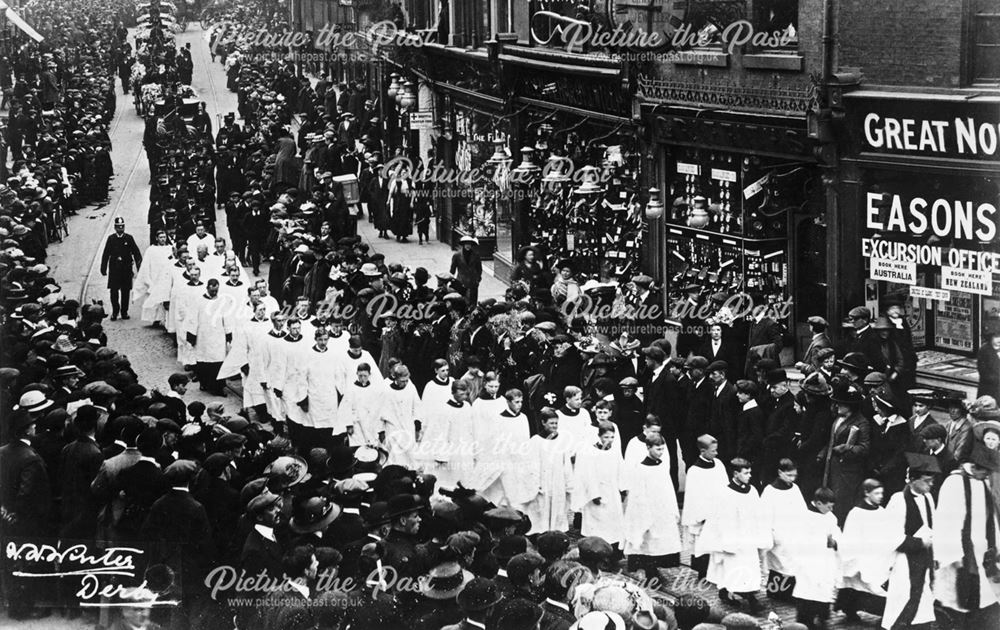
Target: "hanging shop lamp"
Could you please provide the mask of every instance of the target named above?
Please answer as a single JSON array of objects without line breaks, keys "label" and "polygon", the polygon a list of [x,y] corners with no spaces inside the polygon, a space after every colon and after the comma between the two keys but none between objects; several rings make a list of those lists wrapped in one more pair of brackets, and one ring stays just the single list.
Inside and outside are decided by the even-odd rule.
[{"label": "hanging shop lamp", "polygon": [[390,76],[390,84],[386,91],[387,96],[391,99],[395,99],[399,91],[400,87],[399,79],[399,75],[393,72]]},{"label": "hanging shop lamp", "polygon": [[580,185],[572,191],[577,194],[593,194],[603,192],[603,188],[599,185],[600,177],[600,172],[598,168],[593,166],[585,166],[580,169]]},{"label": "hanging shop lamp", "polygon": [[486,161],[490,164],[495,165],[510,161],[505,149],[505,141],[498,139],[494,141],[494,154]]},{"label": "hanging shop lamp", "polygon": [[521,177],[530,177],[539,173],[541,169],[538,165],[533,162],[535,151],[532,147],[524,147],[520,150],[521,156],[521,160],[518,166],[511,171]]},{"label": "hanging shop lamp", "polygon": [[647,220],[653,220],[660,219],[664,213],[664,204],[660,197],[660,190],[655,187],[649,188],[649,199],[645,207],[645,216]]}]

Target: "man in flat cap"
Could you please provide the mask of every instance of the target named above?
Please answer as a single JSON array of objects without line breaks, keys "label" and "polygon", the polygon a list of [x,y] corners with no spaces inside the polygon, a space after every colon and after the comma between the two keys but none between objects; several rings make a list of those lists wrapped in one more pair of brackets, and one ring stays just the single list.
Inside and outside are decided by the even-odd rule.
[{"label": "man in flat cap", "polygon": [[122,319],[129,319],[128,309],[129,309],[133,275],[133,261],[136,269],[141,265],[142,257],[133,237],[125,231],[125,223],[123,218],[117,217],[114,221],[114,233],[108,236],[103,252],[101,262],[101,274],[108,277],[108,286],[111,295],[112,311],[111,317],[112,321],[117,320],[120,312]]},{"label": "man in flat cap", "polygon": [[815,315],[807,318],[812,334],[812,338],[800,362],[796,363],[796,368],[802,371],[807,370],[811,371],[817,367],[817,358],[819,351],[825,348],[832,348],[832,343],[826,332],[828,325],[826,320],[822,316]]}]

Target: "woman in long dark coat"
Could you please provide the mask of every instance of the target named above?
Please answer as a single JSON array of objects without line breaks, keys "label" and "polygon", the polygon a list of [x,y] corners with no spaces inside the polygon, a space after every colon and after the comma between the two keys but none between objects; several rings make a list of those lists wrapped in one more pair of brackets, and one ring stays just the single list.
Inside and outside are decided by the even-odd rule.
[{"label": "woman in long dark coat", "polygon": [[410,188],[408,180],[396,180],[390,182],[389,207],[391,218],[390,228],[399,242],[406,242],[408,236],[412,234],[413,212],[409,192]]},{"label": "woman in long dark coat", "polygon": [[275,155],[275,164],[273,176],[273,183],[281,188],[294,187],[298,185],[299,175],[299,169],[295,159],[296,149],[294,140],[287,131],[283,131],[277,140]]}]

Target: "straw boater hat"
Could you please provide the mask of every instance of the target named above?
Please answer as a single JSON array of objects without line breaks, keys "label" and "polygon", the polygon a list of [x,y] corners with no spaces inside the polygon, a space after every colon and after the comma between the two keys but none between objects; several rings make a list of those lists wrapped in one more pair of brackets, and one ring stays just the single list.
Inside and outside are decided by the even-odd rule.
[{"label": "straw boater hat", "polygon": [[473,574],[465,570],[456,562],[451,561],[441,564],[431,569],[425,579],[421,581],[420,590],[421,594],[428,599],[441,600],[453,600],[473,578]]}]

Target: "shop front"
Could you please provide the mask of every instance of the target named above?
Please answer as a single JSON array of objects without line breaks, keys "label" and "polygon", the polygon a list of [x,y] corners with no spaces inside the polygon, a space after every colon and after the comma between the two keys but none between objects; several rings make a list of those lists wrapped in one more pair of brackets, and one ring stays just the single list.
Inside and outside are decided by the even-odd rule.
[{"label": "shop front", "polygon": [[582,285],[588,280],[610,287],[641,272],[641,249],[645,228],[642,209],[648,200],[642,174],[641,134],[632,118],[632,98],[622,63],[608,59],[585,58],[564,52],[506,44],[498,55],[506,84],[514,95],[516,126],[512,131],[510,149],[516,157],[512,165],[509,237],[499,237],[494,258],[496,275],[508,281],[527,245],[536,247],[550,265],[560,260],[569,261]]},{"label": "shop front", "polygon": [[864,292],[852,298],[881,314],[889,304],[904,304],[909,319],[918,356],[918,379],[923,385],[961,391],[973,390],[978,378],[974,354],[985,341],[984,332],[1000,324],[1000,229],[1000,98],[927,95],[858,91],[846,95],[844,211],[853,214],[857,225],[856,237],[842,246],[841,256],[855,255],[860,264],[851,273]]},{"label": "shop front", "polygon": [[665,208],[651,251],[659,277],[663,281],[670,320],[681,324],[676,343],[679,356],[698,351],[704,340],[706,320],[720,321],[740,349],[740,372],[745,359],[749,315],[760,311],[783,324],[788,332],[782,364],[788,365],[807,348],[811,336],[805,319],[813,315],[826,316],[828,277],[823,245],[826,235],[821,173],[811,152],[806,123],[807,96],[785,100],[796,105],[784,114],[733,111],[722,112],[680,102],[688,94],[640,84],[657,160],[658,187],[662,189]]}]

